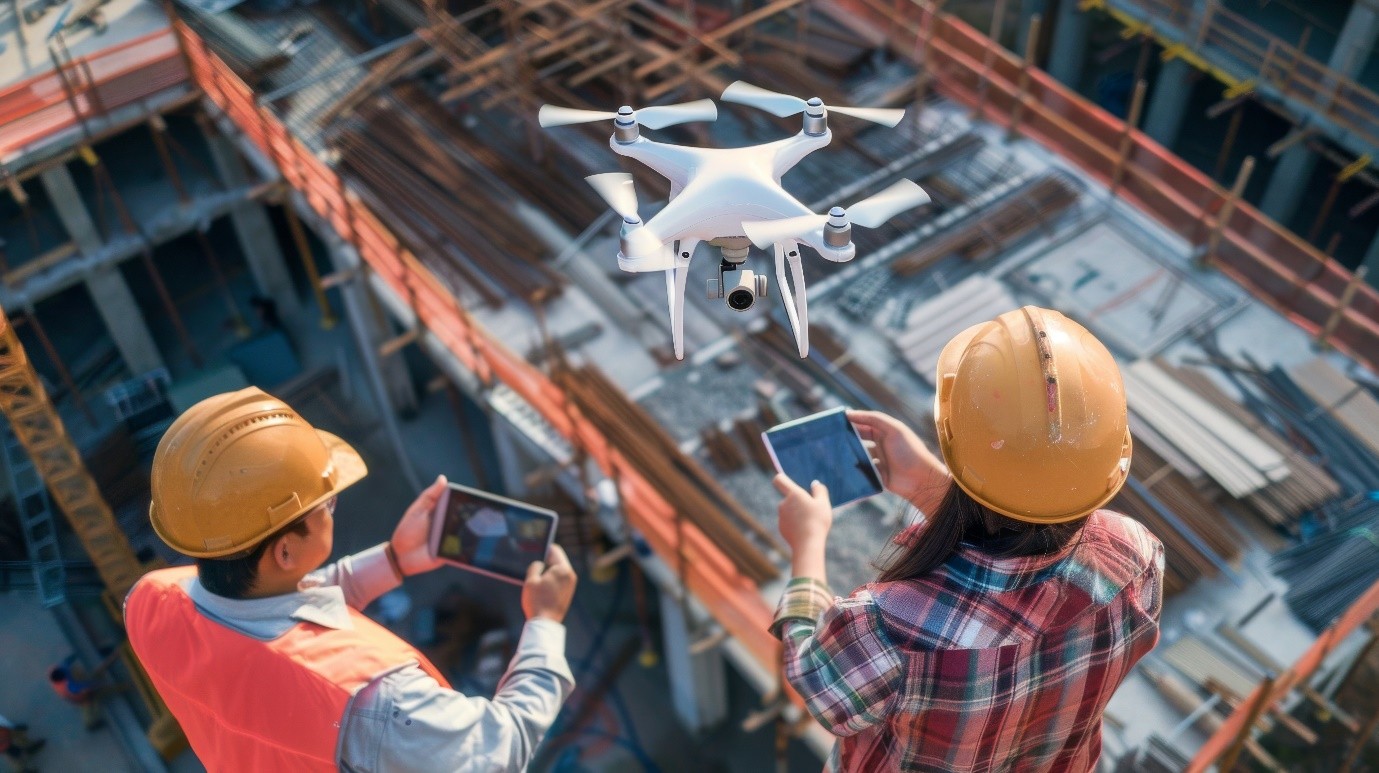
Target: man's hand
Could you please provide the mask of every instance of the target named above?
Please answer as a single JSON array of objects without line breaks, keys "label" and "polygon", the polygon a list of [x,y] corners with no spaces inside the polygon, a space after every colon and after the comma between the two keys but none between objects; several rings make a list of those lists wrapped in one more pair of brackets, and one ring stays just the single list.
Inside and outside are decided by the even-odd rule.
[{"label": "man's hand", "polygon": [[429,544],[433,515],[439,500],[447,485],[446,476],[440,475],[434,483],[425,489],[407,509],[391,537],[391,545],[399,568],[406,577],[437,569],[444,563],[430,553]]},{"label": "man's hand", "polygon": [[877,468],[886,489],[903,497],[926,512],[941,498],[948,485],[949,477],[941,461],[910,428],[891,416],[880,412],[851,410],[845,415],[856,427],[864,443],[873,451]]},{"label": "man's hand", "polygon": [[577,582],[577,577],[563,549],[557,544],[552,544],[546,562],[534,561],[529,566],[522,592],[521,600],[523,611],[528,619],[545,619],[560,623],[566,615],[572,602]]}]

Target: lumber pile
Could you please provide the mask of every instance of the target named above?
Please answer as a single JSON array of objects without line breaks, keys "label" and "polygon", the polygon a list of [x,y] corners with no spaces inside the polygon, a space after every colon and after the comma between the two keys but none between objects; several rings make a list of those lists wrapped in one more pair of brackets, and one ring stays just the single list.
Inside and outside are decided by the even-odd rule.
[{"label": "lumber pile", "polygon": [[901,357],[919,375],[933,385],[935,377],[935,370],[941,350],[953,336],[970,326],[989,320],[1002,313],[1019,308],[1019,304],[1000,281],[979,273],[961,282],[911,310],[905,329],[894,335],[893,342]]},{"label": "lumber pile", "polygon": [[1129,407],[1233,498],[1242,499],[1288,477],[1291,471],[1280,453],[1227,414],[1150,361],[1142,360],[1122,369]]},{"label": "lumber pile", "polygon": [[552,380],[564,391],[581,415],[593,424],[682,517],[706,534],[746,576],[759,584],[777,578],[781,570],[767,553],[784,554],[783,546],[700,465],[680,449],[672,437],[649,415],[594,366],[573,367],[559,362],[552,368]]},{"label": "lumber pile", "polygon": [[1077,201],[1079,196],[1075,187],[1062,175],[1051,173],[1036,178],[1022,188],[958,227],[939,236],[890,264],[891,271],[897,275],[908,276],[921,272],[943,258],[955,254],[972,261],[981,260],[999,254],[1037,230],[1045,229]]},{"label": "lumber pile", "polygon": [[[528,235],[528,227],[510,212],[507,202],[476,184],[475,176],[448,145],[445,134],[413,113],[376,104],[360,109],[358,118],[337,135],[341,171],[362,184],[360,194],[419,258],[443,276],[457,276],[461,286],[450,288],[458,294],[462,288],[475,292],[484,303],[498,307],[509,298],[527,298],[537,291],[556,292],[564,280],[542,262],[544,249]],[[377,142],[379,136],[393,137],[394,142]]]},{"label": "lumber pile", "polygon": [[1199,578],[1216,576],[1220,571],[1220,562],[1235,560],[1239,554],[1242,537],[1218,509],[1184,475],[1146,444],[1138,443],[1133,451],[1131,475],[1140,485],[1124,487],[1108,507],[1143,522],[1165,545],[1165,564],[1164,591],[1167,596],[1183,591]]},{"label": "lumber pile", "polygon": [[1287,477],[1245,497],[1242,501],[1267,522],[1277,526],[1293,527],[1300,516],[1339,496],[1341,492],[1340,484],[1323,468],[1266,424],[1261,417],[1230,397],[1204,374],[1192,368],[1170,366],[1159,363],[1161,367],[1217,408],[1229,415],[1282,455],[1290,471]]}]

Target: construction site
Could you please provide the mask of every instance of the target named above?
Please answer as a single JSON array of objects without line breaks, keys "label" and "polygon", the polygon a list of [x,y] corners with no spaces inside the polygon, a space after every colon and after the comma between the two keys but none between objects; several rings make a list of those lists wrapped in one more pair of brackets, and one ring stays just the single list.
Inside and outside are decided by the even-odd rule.
[{"label": "construction site", "polygon": [[[554,509],[579,582],[566,651],[578,685],[536,754],[531,771],[819,771],[835,742],[782,680],[781,643],[768,629],[790,572],[763,430],[836,405],[886,412],[934,440],[935,367],[944,344],[966,327],[1028,304],[1059,310],[1103,340],[1122,368],[1135,446],[1128,482],[1108,508],[1141,521],[1166,547],[1161,640],[1116,691],[1104,714],[1100,771],[1379,771],[1379,167],[1379,6],[1371,0],[288,0],[15,0],[0,4],[0,372],[5,474],[0,475],[0,714],[48,742],[30,764],[37,770],[190,771],[205,769],[126,641],[121,603],[143,573],[190,561],[162,544],[149,523],[151,457],[172,419],[207,396],[254,385],[358,448],[371,474],[339,499],[334,558],[386,541],[406,506],[436,476]],[[717,118],[641,130],[660,142],[727,149],[790,138],[801,121],[719,99],[734,81],[833,105],[906,110],[894,128],[833,114],[831,145],[801,160],[780,184],[815,213],[871,196],[907,178],[932,200],[854,235],[856,258],[832,263],[805,249],[792,288],[809,299],[803,358],[783,258],[751,249],[766,295],[739,312],[712,291],[720,245],[699,244],[674,271],[620,272],[620,217],[583,178],[608,171],[630,173],[647,219],[677,193],[661,174],[609,150],[610,120],[543,128],[542,105],[606,112],[714,99]],[[491,695],[500,674],[484,651],[511,649],[523,618],[517,588],[444,567],[378,599],[364,612],[421,650],[466,694]],[[885,493],[838,510],[827,548],[829,585],[842,596],[876,578],[878,556],[918,514]],[[70,655],[89,672],[105,662],[95,730],[50,690],[44,672]],[[672,334],[677,282],[683,295],[681,346]]]}]

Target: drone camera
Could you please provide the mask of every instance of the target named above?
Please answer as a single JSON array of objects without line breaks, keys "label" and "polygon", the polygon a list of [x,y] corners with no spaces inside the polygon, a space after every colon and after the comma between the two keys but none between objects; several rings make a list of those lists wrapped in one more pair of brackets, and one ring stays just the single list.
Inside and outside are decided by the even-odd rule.
[{"label": "drone camera", "polygon": [[731,289],[727,289],[725,279],[710,279],[708,285],[710,299],[723,298],[730,309],[739,312],[745,312],[753,307],[757,299],[766,297],[768,280],[766,276],[757,274],[750,270],[742,270],[737,282]]}]

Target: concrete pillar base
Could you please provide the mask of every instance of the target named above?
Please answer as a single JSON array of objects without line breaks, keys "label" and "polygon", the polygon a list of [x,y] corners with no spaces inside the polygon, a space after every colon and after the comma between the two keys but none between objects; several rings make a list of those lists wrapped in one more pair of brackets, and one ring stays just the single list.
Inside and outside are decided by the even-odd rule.
[{"label": "concrete pillar base", "polygon": [[689,650],[694,629],[686,618],[679,601],[675,596],[662,590],[660,598],[664,656],[672,692],[672,702],[677,715],[687,730],[695,734],[727,720],[728,712],[725,659],[720,647],[715,647],[698,654],[692,654]]}]

